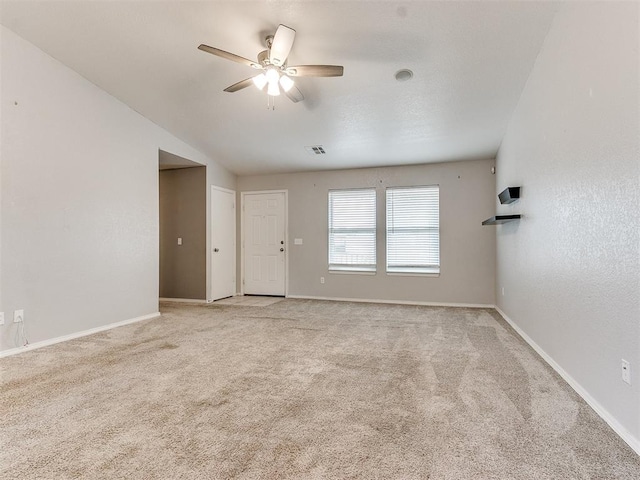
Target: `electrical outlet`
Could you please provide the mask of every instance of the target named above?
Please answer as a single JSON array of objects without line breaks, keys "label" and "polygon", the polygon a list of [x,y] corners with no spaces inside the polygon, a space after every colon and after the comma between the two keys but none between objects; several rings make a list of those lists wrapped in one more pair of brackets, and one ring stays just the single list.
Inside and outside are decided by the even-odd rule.
[{"label": "electrical outlet", "polygon": [[4,312],[0,312],[0,325],[4,325],[5,321]]},{"label": "electrical outlet", "polygon": [[621,362],[621,366],[622,380],[626,383],[630,385],[631,385],[631,376],[630,363],[622,358]]},{"label": "electrical outlet", "polygon": [[19,323],[24,321],[24,310],[20,309],[21,310],[15,310],[14,313],[14,317],[13,322],[15,323]]},{"label": "electrical outlet", "polygon": [[325,277],[320,277],[320,283],[323,284],[325,283]]}]

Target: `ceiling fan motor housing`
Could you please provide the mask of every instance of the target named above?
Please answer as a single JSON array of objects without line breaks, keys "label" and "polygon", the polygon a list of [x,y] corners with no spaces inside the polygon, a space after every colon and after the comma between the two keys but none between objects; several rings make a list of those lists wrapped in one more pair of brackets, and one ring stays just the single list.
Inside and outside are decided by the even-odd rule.
[{"label": "ceiling fan motor housing", "polygon": [[271,49],[272,43],[273,43],[274,35],[267,35],[265,38],[265,44],[267,48],[267,49]]},{"label": "ceiling fan motor housing", "polygon": [[258,63],[264,67],[266,67],[269,63],[269,52],[268,50],[264,50],[259,53],[257,57]]}]

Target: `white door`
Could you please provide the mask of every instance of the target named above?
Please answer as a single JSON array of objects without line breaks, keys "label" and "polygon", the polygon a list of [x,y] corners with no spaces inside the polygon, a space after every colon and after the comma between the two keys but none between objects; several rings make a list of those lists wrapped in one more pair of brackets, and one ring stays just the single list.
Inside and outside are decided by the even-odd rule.
[{"label": "white door", "polygon": [[265,193],[243,193],[243,231],[244,287],[243,292],[247,294],[285,296],[285,265],[286,253],[285,234],[286,228],[285,224],[286,198],[285,192],[269,192]]},{"label": "white door", "polygon": [[235,192],[217,187],[211,187],[211,194],[211,299],[215,300],[232,296],[236,294],[236,225]]}]

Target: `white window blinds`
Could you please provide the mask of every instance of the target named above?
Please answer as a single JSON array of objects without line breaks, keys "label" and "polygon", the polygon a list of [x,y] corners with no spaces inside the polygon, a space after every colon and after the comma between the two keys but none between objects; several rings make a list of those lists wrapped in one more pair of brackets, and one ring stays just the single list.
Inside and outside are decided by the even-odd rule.
[{"label": "white window blinds", "polygon": [[439,273],[440,268],[439,245],[439,186],[430,186],[387,188],[386,196],[387,272],[392,273]]},{"label": "white window blinds", "polygon": [[328,215],[329,245],[329,270],[360,271],[376,271],[376,193],[375,189],[354,189],[350,190],[329,190]]}]

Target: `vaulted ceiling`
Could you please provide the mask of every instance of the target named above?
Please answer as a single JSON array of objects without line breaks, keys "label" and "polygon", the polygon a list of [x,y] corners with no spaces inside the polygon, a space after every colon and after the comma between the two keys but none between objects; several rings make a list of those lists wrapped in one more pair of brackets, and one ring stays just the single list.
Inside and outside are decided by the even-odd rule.
[{"label": "vaulted ceiling", "polygon": [[[203,1],[1,1],[0,22],[160,126],[238,174],[250,174],[395,165],[488,158],[494,157],[559,4],[546,2],[442,1],[407,2],[403,1]],[[225,87],[256,73],[249,67],[198,51],[201,42],[252,59],[264,48],[264,37],[274,32],[280,22],[298,31],[288,63],[344,65],[343,78],[297,78],[296,83],[306,98],[297,104],[282,96],[275,98],[275,110],[267,109],[267,95],[253,87],[233,93],[222,92]],[[401,83],[393,75],[404,67],[413,71],[413,78]],[[323,145],[326,155],[310,155],[304,148],[311,145]]]}]

